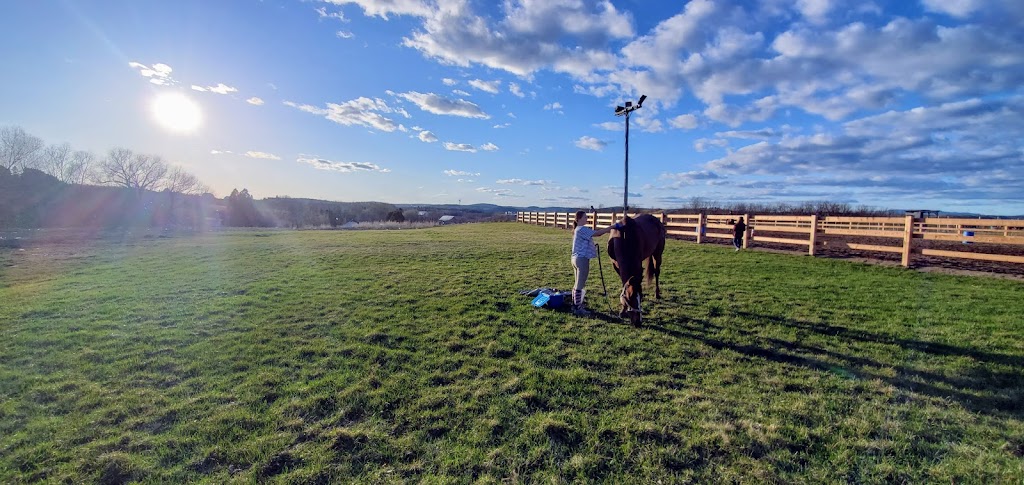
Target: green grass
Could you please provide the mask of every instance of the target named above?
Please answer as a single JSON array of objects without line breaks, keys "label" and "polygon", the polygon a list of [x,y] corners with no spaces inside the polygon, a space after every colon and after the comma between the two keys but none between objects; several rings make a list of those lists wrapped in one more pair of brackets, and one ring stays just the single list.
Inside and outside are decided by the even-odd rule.
[{"label": "green grass", "polygon": [[[570,234],[565,231],[506,222],[403,231],[242,232],[164,239],[119,240],[77,249],[73,257],[36,257],[47,248],[0,249],[0,483],[55,482],[409,482],[701,482],[931,482],[1020,483],[1024,478],[1024,285],[1014,281],[946,275],[781,254],[749,252],[670,241],[666,251],[662,301],[648,301],[645,328],[533,307],[517,291],[541,286],[570,287]],[[597,264],[592,264],[590,306],[606,312]]]}]

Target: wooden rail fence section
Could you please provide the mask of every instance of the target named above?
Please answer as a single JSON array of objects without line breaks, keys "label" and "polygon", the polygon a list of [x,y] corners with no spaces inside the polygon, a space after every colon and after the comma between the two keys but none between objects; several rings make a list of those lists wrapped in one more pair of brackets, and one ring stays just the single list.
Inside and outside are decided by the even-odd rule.
[{"label": "wooden rail fence section", "polygon": [[[744,214],[722,215],[660,213],[655,215],[665,223],[668,235],[680,237],[694,237],[699,244],[710,238],[733,239],[731,221],[743,216],[747,226],[743,247],[759,242],[804,246],[812,257],[820,246],[819,235],[837,236],[887,238],[893,241],[894,245],[865,244],[850,242],[843,243],[850,249],[901,254],[902,266],[909,267],[914,255],[970,259],[1024,264],[1024,256],[963,251],[943,250],[915,247],[915,240],[931,240],[961,242],[965,244],[981,243],[1006,246],[1024,245],[1024,220],[994,219],[916,218],[912,216],[894,217],[819,217],[815,215],[776,215]],[[518,212],[517,222],[547,226],[571,228],[575,213]],[[610,226],[621,217],[622,213],[591,213],[590,223],[594,229]],[[769,232],[772,236],[758,235]]]}]

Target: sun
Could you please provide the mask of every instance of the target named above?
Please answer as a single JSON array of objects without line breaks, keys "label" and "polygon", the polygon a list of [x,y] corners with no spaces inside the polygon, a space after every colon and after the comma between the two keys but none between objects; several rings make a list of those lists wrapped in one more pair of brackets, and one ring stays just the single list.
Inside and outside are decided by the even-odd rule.
[{"label": "sun", "polygon": [[195,132],[202,123],[202,115],[199,105],[184,94],[171,92],[158,95],[152,103],[152,112],[156,121],[165,128],[173,132],[188,133]]}]

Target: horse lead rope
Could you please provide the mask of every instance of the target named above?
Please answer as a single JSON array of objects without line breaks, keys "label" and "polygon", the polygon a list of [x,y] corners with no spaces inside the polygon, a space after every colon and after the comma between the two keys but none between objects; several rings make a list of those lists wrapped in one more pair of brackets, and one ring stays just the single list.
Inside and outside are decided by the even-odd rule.
[{"label": "horse lead rope", "polygon": [[599,262],[599,270],[601,278],[602,285],[604,293],[609,310],[609,315],[613,315],[613,312],[606,286],[605,281],[603,274],[603,267],[601,261],[601,254],[599,242],[595,242],[595,246],[598,254],[597,258]]}]

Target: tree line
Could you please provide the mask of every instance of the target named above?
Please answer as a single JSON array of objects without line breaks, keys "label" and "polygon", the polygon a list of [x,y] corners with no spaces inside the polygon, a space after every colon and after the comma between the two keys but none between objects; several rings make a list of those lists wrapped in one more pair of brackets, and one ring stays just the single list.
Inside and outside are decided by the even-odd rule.
[{"label": "tree line", "polygon": [[[100,228],[134,226],[201,226],[206,220],[203,194],[209,191],[196,176],[156,155],[138,153],[126,148],[115,147],[99,158],[89,151],[73,149],[69,143],[49,144],[18,126],[0,127],[0,227],[34,228],[39,227],[95,227]],[[212,195],[206,194],[205,205],[210,207]]]},{"label": "tree line", "polygon": [[[702,213],[707,214],[763,214],[786,215],[801,215],[816,214],[820,216],[879,217],[902,215],[903,211],[839,202],[823,201],[752,203],[748,202],[720,202],[700,197],[691,197],[682,207],[663,211],[667,213],[690,214]],[[630,208],[631,211],[644,211],[644,209]],[[661,212],[663,209],[652,209],[651,212]],[[608,212],[614,209],[610,208],[601,211]]]},{"label": "tree line", "polygon": [[100,158],[87,151],[74,149],[67,143],[47,145],[39,138],[16,126],[0,127],[0,228],[80,227],[103,228],[154,227],[198,230],[221,226],[254,227],[338,227],[348,222],[426,220],[419,212],[400,209],[391,204],[372,202],[347,203],[285,197],[256,200],[247,189],[235,189],[223,199],[216,198],[197,177],[157,155],[139,153],[126,148],[114,147]]}]

